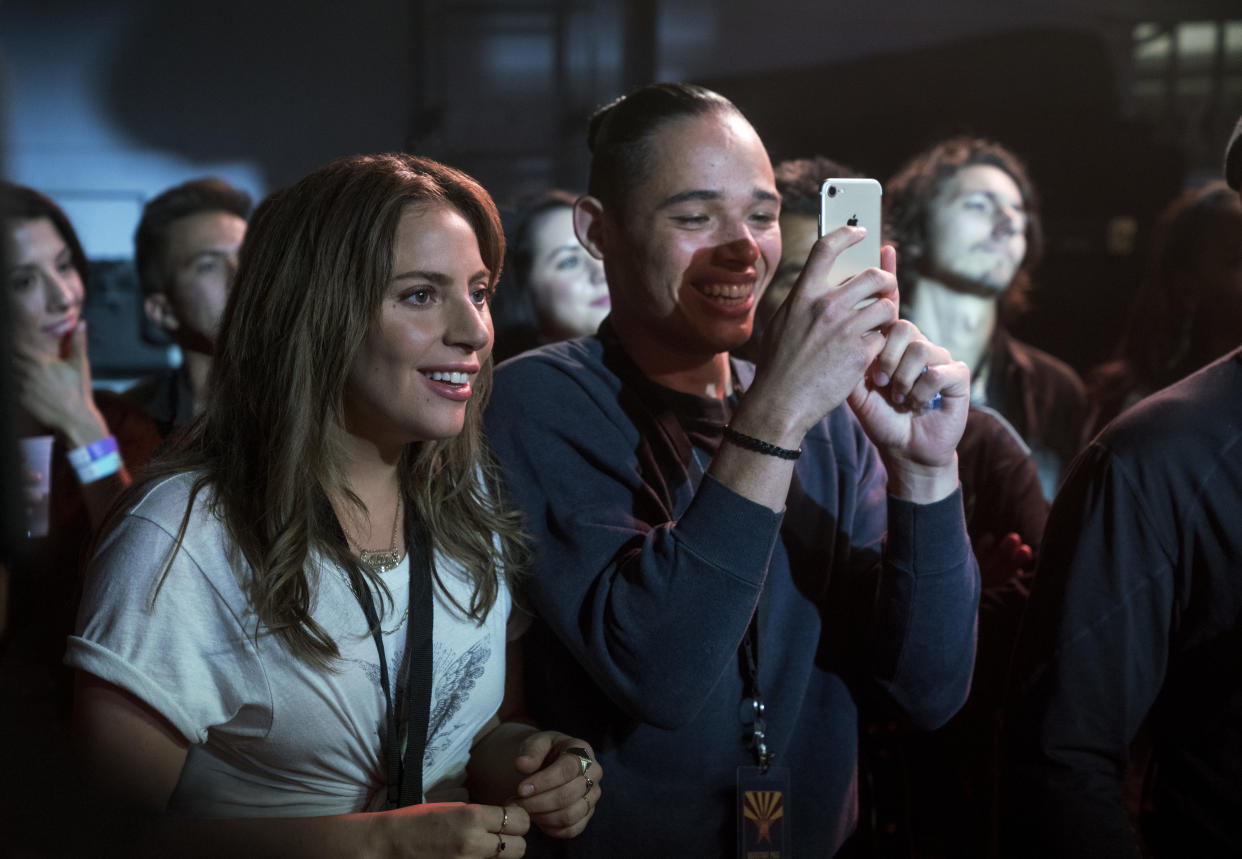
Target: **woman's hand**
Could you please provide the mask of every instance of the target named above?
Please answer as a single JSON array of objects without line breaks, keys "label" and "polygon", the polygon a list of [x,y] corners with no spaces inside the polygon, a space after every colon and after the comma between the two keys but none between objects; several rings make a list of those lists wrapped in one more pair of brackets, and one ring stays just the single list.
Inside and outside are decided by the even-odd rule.
[{"label": "woman's hand", "polygon": [[69,449],[81,447],[109,435],[107,426],[94,403],[87,347],[86,323],[80,320],[69,337],[67,353],[64,358],[53,358],[15,344],[14,363],[21,406],[40,424],[55,430],[63,437]]},{"label": "woman's hand", "polygon": [[588,742],[556,731],[541,731],[530,734],[522,743],[515,764],[519,772],[530,775],[519,783],[517,803],[529,813],[531,821],[552,838],[572,838],[584,830],[601,796],[602,768]]},{"label": "woman's hand", "polygon": [[488,805],[453,803],[429,803],[361,816],[369,821],[373,837],[362,853],[367,856],[408,857],[415,859],[483,859],[487,857],[522,857],[526,850],[525,836],[531,821],[526,811],[515,805],[500,807]]}]

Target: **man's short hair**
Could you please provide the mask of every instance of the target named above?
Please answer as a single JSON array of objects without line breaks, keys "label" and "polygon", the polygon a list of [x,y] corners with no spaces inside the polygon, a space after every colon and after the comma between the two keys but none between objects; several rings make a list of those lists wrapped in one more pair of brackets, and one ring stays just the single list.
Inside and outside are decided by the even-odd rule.
[{"label": "man's short hair", "polygon": [[829,178],[860,178],[861,174],[824,156],[817,155],[806,158],[786,160],[774,165],[775,185],[781,196],[781,211],[818,218],[820,211],[820,191],[823,181]]},{"label": "man's short hair", "polygon": [[147,203],[135,234],[135,268],[144,295],[165,292],[169,286],[166,259],[172,223],[183,218],[200,213],[220,211],[247,220],[251,212],[252,202],[250,195],[219,178],[209,177],[189,181],[166,190]]},{"label": "man's short hair", "polygon": [[966,136],[957,136],[938,143],[906,163],[884,188],[885,240],[896,246],[898,253],[898,280],[902,285],[904,302],[911,297],[917,269],[928,251],[930,205],[951,178],[967,167],[981,165],[996,167],[1006,173],[1020,189],[1027,218],[1025,257],[1006,297],[1013,309],[1021,309],[1029,282],[1029,273],[1043,255],[1043,239],[1038,197],[1025,165],[1015,154],[1000,144],[990,140]]},{"label": "man's short hair", "polygon": [[652,138],[665,124],[680,119],[726,110],[741,116],[740,111],[725,97],[701,86],[683,83],[655,83],[640,88],[599,109],[589,120],[587,145],[592,154],[587,193],[609,206],[623,211],[627,190],[638,183],[648,166]]}]

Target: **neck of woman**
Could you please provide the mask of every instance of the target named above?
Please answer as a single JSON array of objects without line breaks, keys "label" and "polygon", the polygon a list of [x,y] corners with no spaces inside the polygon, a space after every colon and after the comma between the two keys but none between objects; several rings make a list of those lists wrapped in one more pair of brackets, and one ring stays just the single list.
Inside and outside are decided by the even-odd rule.
[{"label": "neck of woman", "polygon": [[[345,459],[344,475],[348,487],[361,502],[365,509],[361,510],[347,499],[334,497],[330,500],[353,549],[387,549],[392,541],[393,523],[398,516],[400,485],[397,470],[402,450],[382,451],[374,443],[342,430],[340,441]],[[404,530],[398,522],[396,541],[398,551],[404,553]]]}]

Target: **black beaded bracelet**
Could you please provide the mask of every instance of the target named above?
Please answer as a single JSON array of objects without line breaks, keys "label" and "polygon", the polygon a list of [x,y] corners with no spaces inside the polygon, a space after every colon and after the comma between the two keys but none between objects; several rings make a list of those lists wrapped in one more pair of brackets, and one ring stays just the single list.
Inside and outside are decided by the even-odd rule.
[{"label": "black beaded bracelet", "polygon": [[723,428],[723,438],[743,448],[787,460],[795,460],[799,458],[802,452],[801,448],[795,450],[781,447],[737,431],[726,424]]}]

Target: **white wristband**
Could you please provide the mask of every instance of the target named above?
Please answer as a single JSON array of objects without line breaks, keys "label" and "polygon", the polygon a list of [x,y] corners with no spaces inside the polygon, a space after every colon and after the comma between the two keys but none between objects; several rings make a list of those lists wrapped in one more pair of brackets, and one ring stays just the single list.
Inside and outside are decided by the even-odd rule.
[{"label": "white wristband", "polygon": [[69,461],[75,468],[84,466],[103,459],[109,454],[119,452],[119,445],[114,435],[108,435],[94,442],[72,450],[67,451],[66,455]]},{"label": "white wristband", "polygon": [[122,465],[122,461],[118,452],[112,452],[85,465],[74,465],[80,484],[87,484],[111,475],[119,471]]}]

